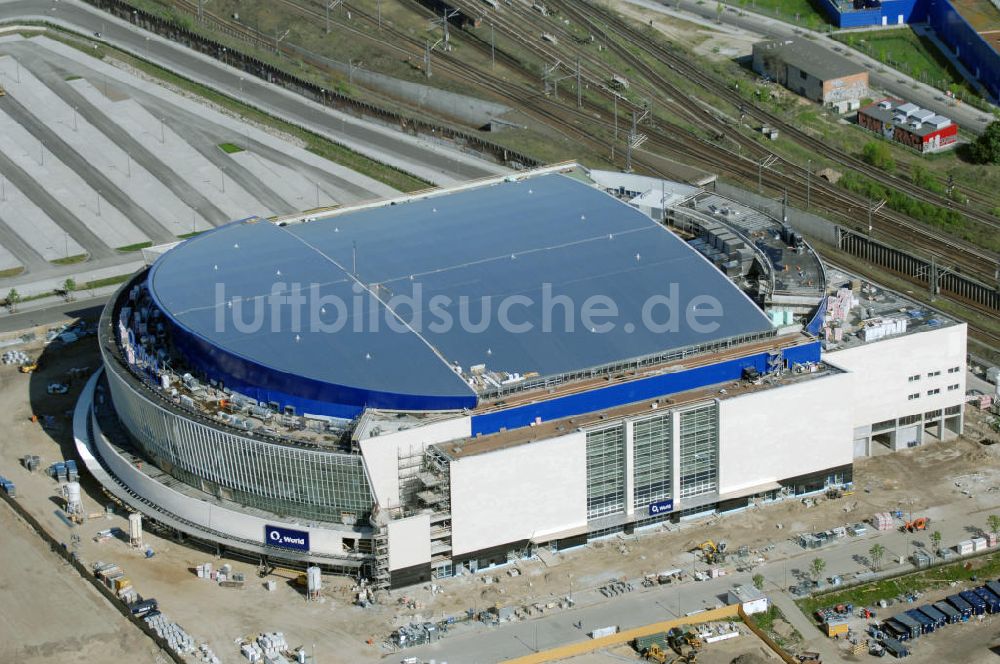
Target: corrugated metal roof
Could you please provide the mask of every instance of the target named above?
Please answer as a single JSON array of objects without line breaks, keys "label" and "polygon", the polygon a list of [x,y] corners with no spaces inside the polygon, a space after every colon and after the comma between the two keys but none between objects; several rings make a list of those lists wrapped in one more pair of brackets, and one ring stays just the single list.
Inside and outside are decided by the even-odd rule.
[{"label": "corrugated metal roof", "polygon": [[[765,315],[715,268],[678,238],[638,211],[591,186],[560,175],[546,175],[388,206],[339,213],[336,217],[280,227],[268,222],[237,222],[189,240],[156,263],[149,277],[151,290],[165,312],[190,331],[230,353],[278,371],[365,390],[422,395],[469,397],[470,389],[449,365],[486,365],[489,370],[557,375],[691,345],[770,329]],[[713,296],[725,312],[711,332],[697,332],[681,318],[677,332],[658,333],[642,325],[642,308],[652,297],[675,294],[682,308],[699,296]],[[583,327],[578,312],[590,296],[607,296],[620,309],[614,330],[604,334]],[[515,295],[534,299],[533,307],[515,303],[509,311],[512,322],[532,324],[531,332],[505,332],[496,321],[500,300]],[[301,324],[297,329],[289,306],[272,309],[266,299],[273,289],[282,294],[306,296]],[[421,295],[420,322],[396,332],[385,323],[387,306],[404,318],[413,318],[411,308],[402,298]],[[556,304],[545,317],[543,290],[568,298],[578,310],[571,331],[562,330],[563,308]],[[310,311],[322,312],[320,298],[326,298],[321,319],[330,325],[339,314],[346,324],[335,333],[309,329]],[[243,300],[245,322],[260,316],[260,329],[247,334],[232,321],[234,298]],[[494,320],[478,330],[484,304]],[[553,319],[552,332],[543,329],[546,318]],[[357,278],[351,272],[356,246]],[[335,298],[346,304],[346,312],[332,303]],[[448,316],[455,324],[434,326]],[[378,329],[369,324],[370,316],[378,317]],[[381,301],[370,299],[367,292],[377,293]],[[226,296],[217,303],[219,288]],[[666,318],[661,307],[656,320]]]},{"label": "corrugated metal roof", "polygon": [[863,73],[868,71],[859,64],[843,56],[822,47],[808,40],[802,39],[786,39],[754,43],[753,49],[755,53],[761,49],[768,53],[778,55],[785,63],[822,80],[828,80]]}]

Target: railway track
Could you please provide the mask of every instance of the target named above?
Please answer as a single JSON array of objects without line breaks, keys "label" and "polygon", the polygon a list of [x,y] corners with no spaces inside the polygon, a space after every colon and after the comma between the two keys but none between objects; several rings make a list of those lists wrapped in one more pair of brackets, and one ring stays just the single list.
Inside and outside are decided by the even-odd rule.
[{"label": "railway track", "polygon": [[[708,133],[728,140],[739,147],[740,153],[729,152],[707,139],[698,139],[693,146],[676,138],[691,134],[683,127],[659,121],[660,127],[642,127],[642,132],[649,137],[649,146],[659,152],[678,154],[699,165],[752,182],[757,170],[757,161],[772,155],[765,147],[722,120],[628,50],[614,36],[602,31],[577,6],[558,0],[547,3],[601,38],[603,43],[620,58],[654,84],[654,88],[645,88],[641,92],[676,115]],[[937,233],[899,213],[885,209],[876,213],[873,225],[876,230],[901,235],[924,251],[983,279],[992,279],[997,257],[970,243]],[[842,189],[818,179],[809,186],[805,184],[807,169],[782,160],[784,174],[768,172],[766,180],[771,187],[790,192],[801,200],[809,199],[831,211],[853,209],[865,216],[865,201]],[[522,45],[548,61],[555,62],[566,58],[541,40],[537,12],[517,2],[489,16],[489,21],[509,34],[514,34]],[[587,64],[589,71],[602,72],[598,77],[584,76],[584,80],[597,89],[613,94],[604,83],[616,72],[609,64],[594,56],[592,50],[577,43],[576,36],[557,22],[545,23],[545,30],[564,41],[574,56]],[[451,4],[474,16],[482,6],[463,0],[451,0]],[[867,221],[841,215],[841,222],[856,229],[867,229]],[[679,66],[666,62],[674,71],[682,71]],[[695,68],[702,80],[706,77]]]},{"label": "railway track", "polygon": [[[707,132],[719,130],[737,145],[740,153],[703,139],[677,140],[677,136],[692,136],[687,128],[657,119],[657,126],[641,128],[649,137],[648,145],[657,153],[676,155],[686,162],[729,175],[745,182],[753,182],[758,175],[757,155],[769,154],[766,148],[728,126],[706,110],[689,102],[689,98],[669,81],[642,65],[652,80],[678,99],[662,94],[656,99],[683,118]],[[569,138],[598,151],[610,150],[613,141],[614,119],[607,110],[585,99],[581,110],[548,97],[535,90],[480,72],[472,72],[464,62],[446,52],[435,52],[435,72],[477,87],[484,88]],[[939,235],[901,215],[884,210],[873,217],[874,230],[883,233],[904,233],[909,244],[967,273],[992,276],[993,258],[976,248]],[[867,227],[867,220],[859,224],[857,216],[865,214],[865,202],[841,189],[817,178],[812,184],[810,194],[813,205],[829,210],[857,211],[855,217],[840,215],[844,225],[854,228]],[[383,25],[381,36],[377,37],[338,20],[337,32],[373,42],[411,59],[423,57],[424,43],[418,39]],[[785,161],[789,173],[768,169],[759,174],[770,189],[784,190],[800,199],[806,198],[804,170]],[[256,46],[274,50],[275,42],[246,26],[235,24],[205,12],[205,18],[231,34]],[[326,20],[321,4],[293,0],[276,0],[282,5],[314,21]],[[531,75],[517,58],[497,50],[497,61]],[[596,62],[585,51],[579,55],[592,71],[610,72],[608,64]],[[658,173],[654,164],[638,150],[633,157],[634,164]],[[591,74],[584,80],[603,94],[614,95],[600,79]],[[351,5],[352,15],[376,26],[377,18]],[[196,5],[188,0],[174,0],[174,5],[188,12],[196,11]],[[963,303],[987,314],[996,315],[971,302]],[[519,42],[528,48],[532,39],[522,36]],[[512,21],[506,28],[512,31],[523,33]],[[489,45],[478,40],[477,48],[489,50]],[[552,57],[552,52],[540,50],[541,57]],[[287,54],[301,57],[301,53],[290,49]],[[742,154],[744,147],[753,157]],[[623,104],[626,109],[637,107]]]},{"label": "railway track", "polygon": [[552,0],[551,4],[576,16],[578,20],[585,20],[589,26],[599,27],[598,22],[592,17],[597,16],[606,24],[605,34],[611,33],[618,38],[634,44],[640,44],[645,51],[675,67],[700,85],[738,107],[743,106],[751,116],[768,125],[778,128],[801,144],[843,165],[847,166],[883,184],[904,192],[918,200],[947,208],[952,207],[966,216],[988,227],[1000,229],[1000,220],[975,208],[959,204],[945,197],[926,190],[905,179],[890,175],[851,155],[841,152],[770,112],[744,99],[711,74],[696,66],[689,60],[665,48],[654,40],[634,29],[623,20],[599,5],[587,2],[588,12],[583,12],[564,0]]}]

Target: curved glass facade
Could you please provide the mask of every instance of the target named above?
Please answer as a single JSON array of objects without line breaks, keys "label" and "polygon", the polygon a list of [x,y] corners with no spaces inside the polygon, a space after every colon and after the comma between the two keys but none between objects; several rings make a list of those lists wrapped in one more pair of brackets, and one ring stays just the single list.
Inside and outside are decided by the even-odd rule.
[{"label": "curved glass facade", "polygon": [[118,358],[111,330],[111,310],[117,308],[121,290],[102,317],[99,333],[103,358],[115,411],[135,441],[160,469],[183,482],[218,497],[283,516],[349,524],[367,522],[374,500],[360,455],[271,443],[204,423],[170,407],[153,389],[133,376]]}]

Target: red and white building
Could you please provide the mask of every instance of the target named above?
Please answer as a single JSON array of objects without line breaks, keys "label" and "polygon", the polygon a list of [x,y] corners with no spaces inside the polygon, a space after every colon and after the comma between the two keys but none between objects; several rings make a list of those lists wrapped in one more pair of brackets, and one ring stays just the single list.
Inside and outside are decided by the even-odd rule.
[{"label": "red and white building", "polygon": [[934,152],[955,147],[958,139],[958,125],[948,118],[899,99],[886,98],[858,110],[858,124],[889,139],[902,143],[920,152]]}]

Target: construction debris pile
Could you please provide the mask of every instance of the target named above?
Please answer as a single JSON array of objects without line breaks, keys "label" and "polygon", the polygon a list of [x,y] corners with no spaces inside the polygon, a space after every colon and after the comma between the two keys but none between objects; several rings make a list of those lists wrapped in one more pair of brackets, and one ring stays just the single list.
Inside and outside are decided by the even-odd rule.
[{"label": "construction debris pile", "polygon": [[392,633],[390,639],[393,646],[399,648],[404,648],[417,646],[433,642],[440,638],[445,631],[440,624],[436,624],[431,622],[424,622],[422,623],[412,623],[402,626]]},{"label": "construction debris pile", "polygon": [[[144,621],[157,635],[166,640],[170,649],[179,654],[188,653],[193,653],[195,649],[194,639],[182,628],[176,623],[170,621],[161,613],[157,611],[152,611],[144,617]],[[212,654],[208,659],[203,655],[209,654],[202,649],[202,661],[215,664],[220,660]],[[207,649],[207,646],[202,646]]]},{"label": "construction debris pile", "polygon": [[290,659],[301,662],[305,662],[305,651],[300,648],[296,649],[295,653],[290,652],[286,638],[282,632],[260,633],[252,640],[245,640],[240,645],[240,651],[246,660],[252,664],[274,664],[283,663]]},{"label": "construction debris pile", "polygon": [[245,575],[240,572],[234,572],[231,565],[227,563],[222,565],[219,570],[214,570],[211,562],[207,562],[202,564],[197,565],[195,569],[197,577],[200,578],[215,581],[222,587],[242,588],[245,583]]},{"label": "construction debris pile", "polygon": [[32,360],[28,354],[19,350],[8,350],[2,354],[2,363],[5,365],[16,365],[21,366],[31,364]]}]

